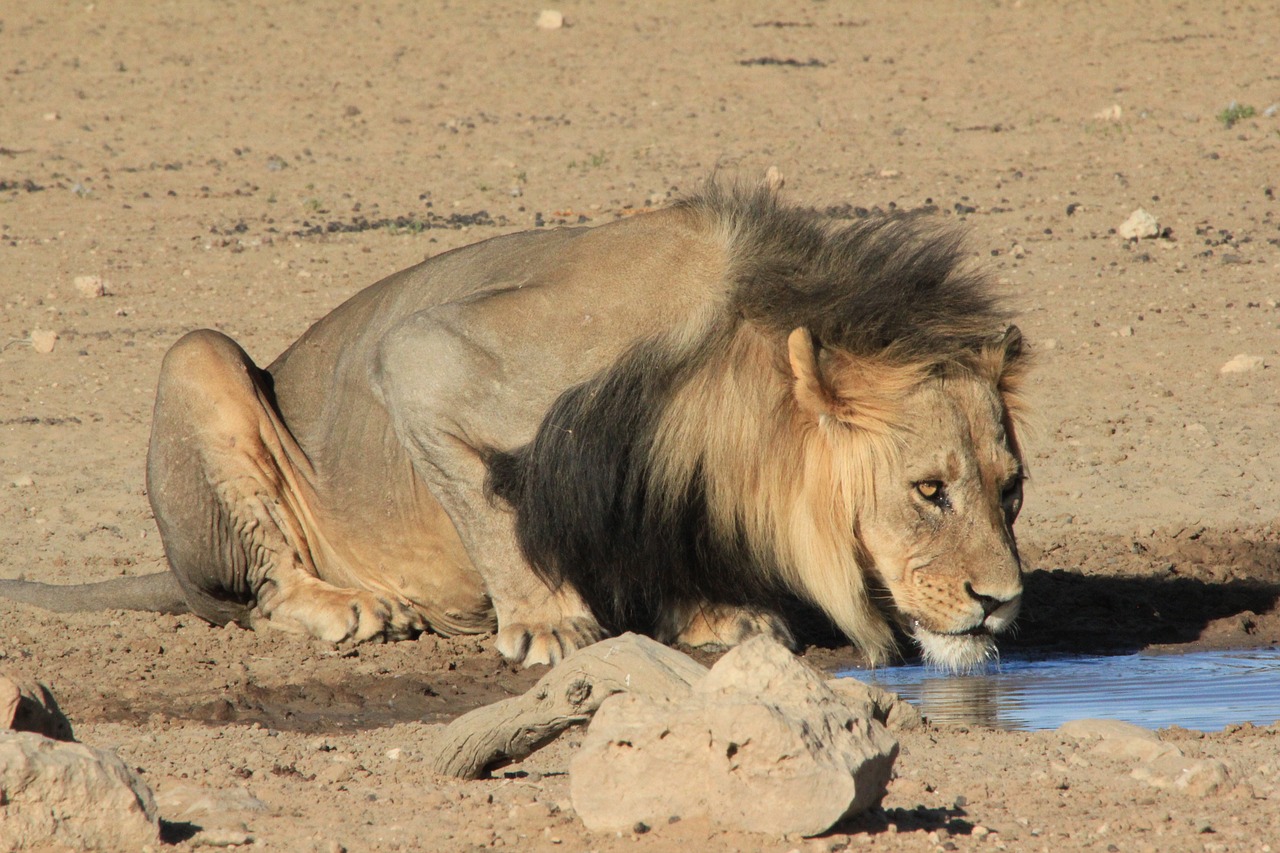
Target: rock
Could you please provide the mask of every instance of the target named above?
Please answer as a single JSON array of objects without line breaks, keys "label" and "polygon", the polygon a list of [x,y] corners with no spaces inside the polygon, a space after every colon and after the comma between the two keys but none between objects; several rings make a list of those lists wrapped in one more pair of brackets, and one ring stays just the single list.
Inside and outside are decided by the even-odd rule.
[{"label": "rock", "polygon": [[565,22],[563,14],[560,11],[548,9],[540,11],[536,20],[536,25],[539,29],[546,30],[557,30],[562,28]]},{"label": "rock", "polygon": [[33,349],[39,353],[48,353],[52,352],[59,337],[56,332],[49,330],[33,330],[30,336]]},{"label": "rock", "polygon": [[33,486],[35,482],[33,476],[29,473],[22,473],[14,476],[11,480],[11,486],[15,488],[27,488]]},{"label": "rock", "polygon": [[1122,721],[1098,719],[1082,719],[1065,723],[1057,730],[1062,734],[1080,740],[1098,739],[1098,743],[1089,750],[1090,754],[1113,758],[1147,761],[1169,754],[1182,754],[1175,746],[1162,742],[1156,734],[1148,729]]},{"label": "rock", "polygon": [[763,181],[764,186],[771,192],[776,193],[780,191],[785,184],[785,177],[776,165],[770,165],[767,169]]},{"label": "rock", "polygon": [[147,785],[113,753],[76,743],[65,743],[27,732],[0,732],[0,815],[5,850],[64,848],[96,850],[137,850],[159,844],[159,825],[156,804]]},{"label": "rock", "polygon": [[1118,121],[1122,118],[1123,112],[1122,107],[1118,104],[1114,104],[1109,107],[1094,114],[1093,118],[1097,120],[1112,121]]},{"label": "rock", "polygon": [[1161,231],[1158,222],[1151,214],[1140,208],[1131,213],[1129,217],[1117,229],[1117,233],[1126,240],[1135,239],[1150,238],[1158,236]]},{"label": "rock", "polygon": [[684,818],[704,816],[721,825],[777,835],[822,833],[843,817],[871,808],[882,799],[899,749],[895,739],[867,713],[868,704],[846,687],[834,691],[821,676],[773,640],[761,636],[729,651],[685,696],[667,699],[629,693],[612,696],[601,705],[569,770],[573,807],[592,830],[630,829],[640,822],[652,827],[677,814]]},{"label": "rock", "polygon": [[858,715],[874,718],[891,731],[909,731],[920,727],[923,723],[923,717],[917,708],[896,694],[850,677],[829,679],[826,685],[839,695]]},{"label": "rock", "polygon": [[92,299],[104,296],[107,292],[106,282],[99,276],[91,275],[85,275],[81,276],[76,276],[73,280],[73,285],[78,293],[83,297]]},{"label": "rock", "polygon": [[165,819],[174,822],[191,822],[202,823],[201,819],[233,812],[263,812],[268,808],[264,802],[242,788],[215,789],[189,785],[178,785],[155,795],[156,806]]},{"label": "rock", "polygon": [[1158,788],[1178,791],[1192,795],[1202,797],[1228,790],[1233,786],[1226,765],[1215,759],[1192,759],[1178,753],[1164,755],[1134,768],[1131,774],[1134,778]]},{"label": "rock", "polygon": [[1084,718],[1063,723],[1057,730],[1060,734],[1080,740],[1096,738],[1132,738],[1159,741],[1158,735],[1149,729],[1131,723],[1115,720]]},{"label": "rock", "polygon": [[579,649],[555,667],[525,694],[477,709],[453,721],[425,746],[426,761],[433,771],[445,775],[471,779],[480,778],[489,766],[525,757],[570,726],[586,722],[610,695],[625,692],[666,699],[688,694],[691,685],[706,675],[707,669],[684,654],[647,637],[628,633]]},{"label": "rock", "polygon": [[71,724],[58,706],[52,694],[46,686],[11,672],[0,672],[0,729],[33,732],[58,740],[72,741],[73,737]]},{"label": "rock", "polygon": [[1263,357],[1244,354],[1237,354],[1220,368],[1219,372],[1224,375],[1249,372],[1261,369],[1266,365]]}]

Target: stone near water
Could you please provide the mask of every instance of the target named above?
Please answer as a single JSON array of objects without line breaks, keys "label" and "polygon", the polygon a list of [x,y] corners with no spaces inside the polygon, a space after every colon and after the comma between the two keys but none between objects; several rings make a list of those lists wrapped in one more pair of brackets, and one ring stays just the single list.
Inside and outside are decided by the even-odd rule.
[{"label": "stone near water", "polygon": [[1151,730],[1134,724],[1116,720],[1085,718],[1065,722],[1056,730],[1061,734],[1077,739],[1106,738],[1133,738],[1158,741],[1158,736]]},{"label": "stone near water", "polygon": [[675,814],[688,818],[704,816],[721,825],[774,834],[814,835],[825,831],[842,818],[873,807],[883,797],[898,750],[897,741],[868,713],[866,703],[830,688],[823,677],[770,638],[759,637],[728,652],[685,696],[667,699],[631,694],[613,695],[601,705],[569,770],[573,808],[591,830],[629,829],[641,822],[651,827]]},{"label": "stone near water", "polygon": [[1157,788],[1176,791],[1199,797],[1203,797],[1230,790],[1232,784],[1229,771],[1223,763],[1215,759],[1194,759],[1186,757],[1179,752],[1174,752],[1137,766],[1130,772],[1133,777]]}]

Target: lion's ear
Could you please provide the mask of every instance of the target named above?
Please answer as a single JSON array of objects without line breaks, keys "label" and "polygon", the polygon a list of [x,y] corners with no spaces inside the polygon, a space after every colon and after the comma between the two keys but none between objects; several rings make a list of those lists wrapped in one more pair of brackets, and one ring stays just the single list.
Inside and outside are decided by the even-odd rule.
[{"label": "lion's ear", "polygon": [[1000,394],[1009,402],[1018,395],[1028,364],[1028,359],[1025,352],[1023,335],[1017,326],[1010,325],[1003,334],[984,349],[981,359],[981,369],[996,386]]},{"label": "lion's ear", "polygon": [[834,416],[837,402],[823,379],[818,361],[818,349],[811,332],[805,326],[793,329],[788,338],[788,355],[794,383],[794,394],[802,410],[815,417]]},{"label": "lion's ear", "polygon": [[788,354],[794,382],[794,395],[801,409],[816,419],[830,418],[856,428],[879,432],[889,431],[900,424],[903,397],[924,378],[921,366],[894,364],[879,360],[856,356],[840,349],[822,349],[807,328],[800,327],[792,331],[788,338]]}]

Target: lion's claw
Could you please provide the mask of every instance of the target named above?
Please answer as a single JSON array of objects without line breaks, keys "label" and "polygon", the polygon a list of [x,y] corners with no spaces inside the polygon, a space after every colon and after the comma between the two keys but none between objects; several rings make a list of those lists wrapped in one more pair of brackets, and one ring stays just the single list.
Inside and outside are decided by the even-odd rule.
[{"label": "lion's claw", "polygon": [[554,624],[536,624],[514,623],[499,629],[495,644],[500,654],[514,662],[529,666],[542,664],[555,665],[578,649],[596,642],[607,635],[595,620],[589,617],[577,617]]}]

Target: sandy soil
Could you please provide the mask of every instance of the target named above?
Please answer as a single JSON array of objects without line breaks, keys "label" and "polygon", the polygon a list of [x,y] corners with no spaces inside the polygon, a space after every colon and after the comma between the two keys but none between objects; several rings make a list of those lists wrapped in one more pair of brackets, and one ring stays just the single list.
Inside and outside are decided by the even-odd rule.
[{"label": "sandy soil", "polygon": [[[1265,646],[1280,641],[1280,497],[1276,383],[1280,286],[1280,116],[1264,114],[1280,97],[1275,18],[1268,4],[945,3],[585,3],[563,7],[570,26],[551,32],[534,27],[538,6],[518,3],[0,2],[0,575],[64,583],[155,571],[164,564],[142,484],[153,385],[162,353],[183,331],[209,326],[231,333],[263,364],[349,293],[423,257],[500,233],[567,222],[606,223],[694,187],[713,172],[753,179],[777,164],[793,198],[850,217],[860,208],[929,208],[970,231],[972,249],[1000,280],[1038,357],[1033,390],[1040,427],[1027,443],[1033,475],[1019,528],[1028,567],[1026,618],[1006,647],[1076,651]],[[83,741],[116,749],[164,796],[190,784],[241,796],[211,816],[164,815],[170,845],[247,841],[269,850],[670,849],[1280,850],[1280,728],[1236,727],[1224,733],[1163,732],[1190,755],[1216,757],[1229,766],[1234,785],[1208,799],[1154,789],[1057,735],[934,728],[909,734],[883,810],[818,841],[747,836],[684,820],[617,837],[586,833],[569,806],[564,770],[573,736],[487,782],[443,782],[424,771],[420,748],[441,719],[524,689],[539,675],[506,666],[483,638],[337,650],[296,638],[211,628],[195,619],[116,613],[59,617],[0,603],[0,662],[50,684]],[[1139,206],[1158,218],[1163,237],[1127,243],[1114,230]],[[848,649],[815,649],[810,660],[833,669],[854,659]],[[108,295],[86,299],[75,277],[101,276]],[[1266,365],[1224,375],[1219,369],[1240,353]],[[1233,101],[1257,111],[1228,126],[1221,114]],[[59,336],[51,353],[31,346],[50,330]]]}]

